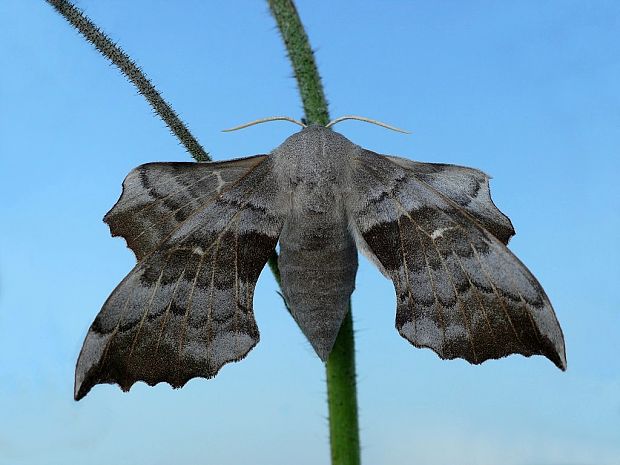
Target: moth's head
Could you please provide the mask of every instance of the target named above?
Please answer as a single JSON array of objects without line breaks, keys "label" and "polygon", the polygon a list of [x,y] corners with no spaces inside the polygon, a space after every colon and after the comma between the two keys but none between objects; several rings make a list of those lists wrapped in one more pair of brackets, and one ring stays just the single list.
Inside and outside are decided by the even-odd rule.
[{"label": "moth's head", "polygon": [[345,137],[340,134],[336,132],[330,127],[325,126],[317,124],[310,124],[301,129],[300,131],[295,134],[313,143],[319,143],[326,139],[333,138],[335,134],[337,137]]},{"label": "moth's head", "polygon": [[284,155],[284,158],[303,159],[313,163],[317,160],[325,158],[339,158],[334,156],[340,153],[347,153],[352,150],[355,144],[342,135],[325,126],[315,124],[311,124],[304,127],[299,131],[290,136],[279,146],[273,151]]},{"label": "moth's head", "polygon": [[324,126],[316,124],[305,125],[302,130],[287,139],[282,146],[305,146],[307,150],[313,148],[320,151],[326,151],[332,154],[339,153],[349,150],[355,145],[349,139],[331,129],[332,127],[339,122],[350,119],[368,122],[400,132],[407,133],[406,131],[393,127],[381,122],[362,117],[354,116],[344,116],[331,121]]}]

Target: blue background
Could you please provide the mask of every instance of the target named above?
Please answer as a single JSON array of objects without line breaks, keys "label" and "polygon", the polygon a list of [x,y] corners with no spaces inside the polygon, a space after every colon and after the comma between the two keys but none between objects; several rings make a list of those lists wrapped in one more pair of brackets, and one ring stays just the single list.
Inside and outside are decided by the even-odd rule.
[{"label": "blue background", "polygon": [[[493,199],[511,218],[518,232],[510,246],[538,277],[553,302],[567,342],[568,372],[562,373],[544,358],[515,356],[473,367],[462,361],[441,361],[432,351],[415,349],[394,331],[395,298],[391,283],[363,259],[353,297],[356,328],[362,453],[367,464],[620,465],[620,320],[617,295],[619,281],[620,3],[613,1],[428,2],[416,1],[299,1],[297,5],[316,52],[332,115],[361,114],[412,130],[410,137],[358,122],[344,122],[336,129],[367,149],[423,160],[475,166],[492,175]],[[255,309],[262,340],[243,362],[226,366],[214,380],[195,379],[178,392],[163,384],[151,389],[141,382],[125,395],[115,386],[97,386],[81,403],[72,401],[74,364],[87,329],[108,294],[133,265],[134,258],[121,239],[112,239],[101,218],[117,199],[124,176],[136,165],[150,161],[184,161],[190,158],[131,85],[43,1],[2,0],[0,8],[0,464],[248,464],[327,464],[329,455],[323,366],[283,307],[271,274],[265,269],[256,288]],[[219,130],[266,115],[303,116],[296,85],[274,22],[263,1],[210,2],[82,1],[78,5],[138,62],[216,160],[267,152],[298,129],[287,123],[273,123],[226,135]]]}]

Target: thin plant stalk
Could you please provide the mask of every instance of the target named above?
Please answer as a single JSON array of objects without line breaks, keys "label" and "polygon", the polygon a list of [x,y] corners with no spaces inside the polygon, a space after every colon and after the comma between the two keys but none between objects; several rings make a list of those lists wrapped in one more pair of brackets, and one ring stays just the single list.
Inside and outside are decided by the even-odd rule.
[{"label": "thin plant stalk", "polygon": [[[326,364],[326,378],[327,386],[331,455],[332,465],[359,465],[360,457],[354,337],[352,310],[349,302],[349,310],[342,325],[334,346]],[[307,123],[325,125],[330,121],[327,103],[311,46],[295,6],[292,0],[268,0],[269,7],[276,21],[290,58],[301,96]],[[277,257],[272,257],[269,263],[275,275],[277,271]]]},{"label": "thin plant stalk", "polygon": [[152,83],[144,73],[130,57],[101,30],[80,10],[70,2],[66,0],[45,0],[52,6],[73,26],[105,57],[111,61],[136,87],[139,93],[143,95],[148,102],[190,154],[197,161],[210,161],[210,156],[190,132],[174,110],[163,98]]},{"label": "thin plant stalk", "polygon": [[276,21],[287,51],[296,79],[301,97],[307,123],[312,124],[327,125],[329,121],[328,103],[325,97],[321,80],[310,43],[293,1],[289,0],[268,0],[269,7]]},{"label": "thin plant stalk", "polygon": [[350,303],[349,310],[343,322],[333,349],[326,364],[326,378],[328,390],[328,400],[331,456],[333,465],[360,465],[360,454],[356,378],[355,354],[353,322]]}]

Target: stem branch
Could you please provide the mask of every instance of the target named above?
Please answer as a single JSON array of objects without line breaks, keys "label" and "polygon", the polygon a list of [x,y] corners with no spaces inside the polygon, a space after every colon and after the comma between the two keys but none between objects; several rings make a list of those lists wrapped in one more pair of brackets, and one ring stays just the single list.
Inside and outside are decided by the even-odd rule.
[{"label": "stem branch", "polygon": [[45,0],[54,8],[92,44],[101,54],[112,62],[136,87],[139,93],[143,95],[152,107],[196,161],[210,161],[209,155],[191,133],[176,113],[164,99],[144,73],[128,55],[117,45],[82,12],[70,2],[66,0]]}]

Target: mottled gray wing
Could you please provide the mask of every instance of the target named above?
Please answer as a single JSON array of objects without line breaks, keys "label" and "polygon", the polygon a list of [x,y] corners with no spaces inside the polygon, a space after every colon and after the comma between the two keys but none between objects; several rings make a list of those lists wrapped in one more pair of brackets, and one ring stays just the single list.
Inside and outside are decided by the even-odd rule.
[{"label": "mottled gray wing", "polygon": [[[194,377],[212,378],[225,363],[242,359],[259,340],[259,334],[253,314],[252,303],[255,284],[264,265],[275,248],[282,225],[282,216],[274,205],[277,190],[268,156],[212,165],[164,163],[144,165],[130,174],[121,198],[109,216],[117,231],[122,231],[142,259],[110,295],[88,332],[76,366],[75,399],[81,399],[97,383],[117,383],[125,391],[140,379],[151,385],[164,381],[178,388]],[[167,197],[171,202],[167,208],[159,205],[149,207],[146,191],[163,193],[152,197],[156,203]],[[150,242],[137,240],[134,229],[145,230]],[[145,251],[154,246],[154,239],[163,236],[161,242],[144,256]],[[160,213],[147,215],[144,205]],[[239,175],[239,165],[246,165],[244,173]],[[185,200],[192,205],[191,211],[185,209]],[[129,205],[135,205],[135,215]],[[148,179],[146,183],[135,178]],[[147,227],[158,231],[146,231]]]},{"label": "mottled gray wing", "polygon": [[489,176],[476,169],[448,164],[424,163],[387,155],[387,158],[408,171],[442,195],[447,197],[464,209],[473,217],[489,232],[499,239],[502,243],[507,244],[515,232],[510,219],[495,206],[490,196],[489,183]]},{"label": "mottled gray wing", "polygon": [[352,183],[354,189],[348,207],[359,247],[376,260],[394,283],[397,296],[396,326],[401,335],[417,347],[429,347],[444,359],[463,358],[474,364],[516,353],[528,356],[538,354],[546,356],[560,368],[565,370],[566,364],[563,335],[551,305],[543,289],[531,273],[504,245],[513,232],[509,221],[493,204],[489,196],[488,177],[476,170],[456,166],[415,163],[362,150],[353,158]]},{"label": "mottled gray wing", "polygon": [[150,163],[144,164],[131,171],[124,180],[121,197],[110,211],[105,215],[104,220],[109,226],[113,236],[121,236],[126,239],[128,247],[133,250],[138,260],[154,250],[164,239],[207,201],[234,183],[264,160],[265,154],[252,157],[237,159],[223,162],[203,163],[184,162]]}]

